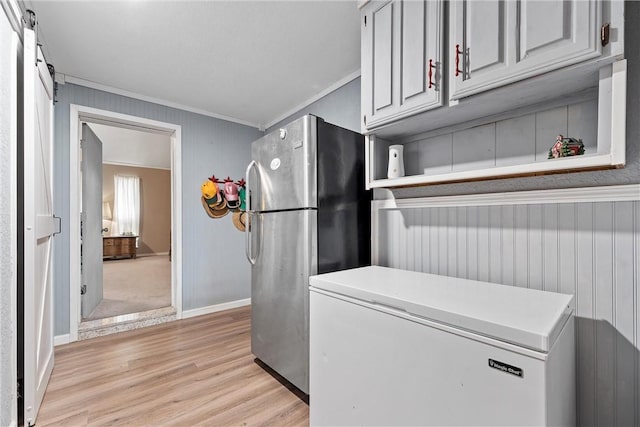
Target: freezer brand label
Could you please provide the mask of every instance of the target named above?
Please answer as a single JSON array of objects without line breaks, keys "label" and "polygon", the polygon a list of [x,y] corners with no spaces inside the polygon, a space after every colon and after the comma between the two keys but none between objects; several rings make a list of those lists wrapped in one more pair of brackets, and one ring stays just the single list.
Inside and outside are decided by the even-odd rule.
[{"label": "freezer brand label", "polygon": [[523,369],[498,361],[492,359],[488,359],[488,363],[489,367],[499,370],[503,372],[511,374],[518,377],[523,377]]},{"label": "freezer brand label", "polygon": [[278,158],[273,158],[270,164],[270,168],[273,170],[275,170],[279,168],[281,164],[281,160]]}]

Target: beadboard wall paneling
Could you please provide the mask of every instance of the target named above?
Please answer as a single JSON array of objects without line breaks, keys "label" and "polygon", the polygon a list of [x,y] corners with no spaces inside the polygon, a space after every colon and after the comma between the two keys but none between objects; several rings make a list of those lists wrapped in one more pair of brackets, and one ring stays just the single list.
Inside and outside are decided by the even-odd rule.
[{"label": "beadboard wall paneling", "polygon": [[576,298],[577,392],[578,425],[621,426],[640,425],[640,294],[638,285],[640,273],[640,200],[567,203],[491,204],[476,206],[448,206],[428,207],[425,202],[411,208],[410,203],[402,203],[399,208],[380,202],[373,202],[374,263],[384,266],[564,293],[574,294]]},{"label": "beadboard wall paneling", "polygon": [[220,177],[230,176],[235,179],[242,177],[250,160],[250,143],[264,134],[256,129],[234,123],[90,88],[67,83],[58,87],[55,109],[54,166],[54,207],[56,215],[62,217],[62,233],[54,238],[54,260],[55,336],[69,333],[69,176],[69,125],[70,103],[176,124],[182,126],[182,170],[183,272],[183,311],[244,299],[250,297],[250,269],[244,254],[244,236],[233,227],[230,216],[214,221],[206,215],[200,203],[200,186],[205,179],[213,174]]}]

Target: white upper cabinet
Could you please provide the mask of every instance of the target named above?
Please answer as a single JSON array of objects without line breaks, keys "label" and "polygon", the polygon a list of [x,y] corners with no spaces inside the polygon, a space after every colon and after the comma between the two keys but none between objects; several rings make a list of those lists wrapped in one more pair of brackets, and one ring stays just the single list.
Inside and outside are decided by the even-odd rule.
[{"label": "white upper cabinet", "polygon": [[362,11],[362,130],[370,128],[442,105],[442,78],[443,74],[442,51],[442,23],[443,17],[441,1],[411,1],[393,0],[370,2]]},{"label": "white upper cabinet", "polygon": [[442,71],[442,1],[413,1],[402,1],[402,15],[401,38],[402,42],[401,83],[401,111],[406,112],[413,112],[417,110],[425,110],[442,105],[441,95],[442,91],[441,83]]},{"label": "white upper cabinet", "polygon": [[450,70],[450,98],[454,100],[518,81],[600,56],[602,52],[600,33],[602,23],[602,5],[600,1],[569,0],[518,1],[450,1],[449,25],[451,65]]},{"label": "white upper cabinet", "polygon": [[[625,164],[626,83],[627,77],[624,49],[625,3],[620,0],[360,0],[362,15],[362,61],[361,66],[362,122],[367,158],[365,166],[368,188],[407,186],[618,167]],[[558,159],[549,159],[549,149],[558,135],[584,140],[584,154]],[[406,177],[387,178],[388,147],[403,144]]]},{"label": "white upper cabinet", "polygon": [[367,96],[362,101],[364,114],[363,121],[373,123],[398,111],[398,105],[392,101],[394,97],[393,88],[394,67],[394,45],[398,45],[398,36],[395,30],[396,19],[394,15],[398,14],[397,2],[388,1],[384,3],[371,3],[368,12],[363,15],[362,28],[362,86],[369,89],[363,91]]}]

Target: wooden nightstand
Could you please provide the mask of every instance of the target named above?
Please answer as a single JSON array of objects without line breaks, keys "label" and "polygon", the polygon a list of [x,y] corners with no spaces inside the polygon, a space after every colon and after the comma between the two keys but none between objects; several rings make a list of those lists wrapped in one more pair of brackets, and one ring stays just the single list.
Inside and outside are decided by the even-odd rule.
[{"label": "wooden nightstand", "polygon": [[123,256],[128,256],[134,259],[136,258],[136,240],[137,236],[107,236],[103,238],[103,258]]}]

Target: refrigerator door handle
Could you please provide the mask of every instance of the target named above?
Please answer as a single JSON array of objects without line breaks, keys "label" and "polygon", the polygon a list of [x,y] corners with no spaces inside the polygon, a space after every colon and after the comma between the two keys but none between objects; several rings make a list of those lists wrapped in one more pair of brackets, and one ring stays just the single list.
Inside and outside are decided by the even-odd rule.
[{"label": "refrigerator door handle", "polygon": [[252,239],[251,230],[253,226],[253,218],[254,212],[247,211],[247,223],[245,227],[246,245],[246,256],[251,265],[255,265],[257,258],[257,253],[255,257],[253,255]]},{"label": "refrigerator door handle", "polygon": [[246,170],[246,200],[245,200],[247,216],[247,223],[245,226],[245,233],[246,245],[245,243],[246,256],[251,265],[255,264],[256,260],[253,256],[252,239],[251,233],[252,223],[251,198],[250,173],[252,168],[256,167],[257,163],[252,160],[248,166]]},{"label": "refrigerator door handle", "polygon": [[246,183],[246,209],[248,212],[253,210],[251,205],[252,197],[252,193],[251,195],[252,190],[250,184],[250,173],[252,168],[256,168],[257,164],[255,160],[252,160],[247,167],[246,171],[246,175],[245,179]]}]

